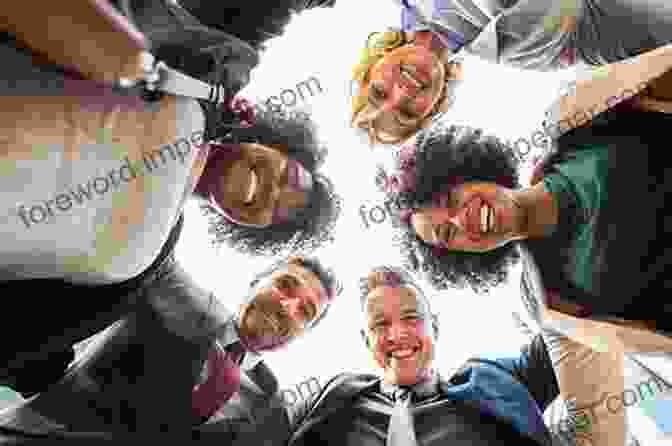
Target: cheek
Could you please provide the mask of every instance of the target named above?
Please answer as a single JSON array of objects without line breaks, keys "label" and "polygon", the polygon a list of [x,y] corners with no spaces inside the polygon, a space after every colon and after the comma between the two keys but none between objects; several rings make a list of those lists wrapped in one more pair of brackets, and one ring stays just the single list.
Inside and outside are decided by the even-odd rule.
[{"label": "cheek", "polygon": [[369,339],[369,344],[375,357],[375,360],[381,367],[384,366],[385,360],[385,355],[382,341],[382,337],[371,336]]},{"label": "cheek", "polygon": [[434,100],[435,96],[433,92],[427,92],[421,94],[417,96],[413,103],[415,113],[419,115],[423,115],[429,112],[434,104]]},{"label": "cheek", "polygon": [[416,337],[423,340],[431,335],[430,331],[431,329],[429,321],[423,320],[417,320],[412,328]]}]

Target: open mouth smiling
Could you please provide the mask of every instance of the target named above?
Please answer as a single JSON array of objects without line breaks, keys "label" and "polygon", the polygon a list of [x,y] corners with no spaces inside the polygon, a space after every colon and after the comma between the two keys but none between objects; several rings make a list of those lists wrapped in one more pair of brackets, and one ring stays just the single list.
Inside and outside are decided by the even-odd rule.
[{"label": "open mouth smiling", "polygon": [[400,360],[405,360],[414,358],[421,347],[417,346],[415,347],[409,347],[399,348],[394,350],[388,351],[386,355],[388,362],[393,359]]},{"label": "open mouth smiling", "polygon": [[497,233],[498,228],[497,221],[497,215],[494,207],[480,197],[472,199],[468,205],[466,219],[468,223],[467,226],[470,238],[477,240],[482,238],[488,235]]}]

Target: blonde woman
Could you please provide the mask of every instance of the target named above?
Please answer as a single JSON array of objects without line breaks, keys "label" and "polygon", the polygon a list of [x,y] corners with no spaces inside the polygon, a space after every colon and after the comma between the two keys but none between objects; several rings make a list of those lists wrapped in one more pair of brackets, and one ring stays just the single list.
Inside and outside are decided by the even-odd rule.
[{"label": "blonde woman", "polygon": [[468,0],[397,0],[401,7],[401,26],[398,30],[372,34],[367,41],[360,61],[354,69],[353,76],[359,87],[352,104],[352,126],[367,130],[372,143],[394,144],[407,139],[454,103],[454,83],[460,79],[460,56],[464,51],[493,63],[508,65],[523,69],[550,71],[569,67],[579,62],[595,65],[614,63],[672,42],[672,3],[665,2],[622,0],[605,1],[597,0],[498,0],[483,2]]}]

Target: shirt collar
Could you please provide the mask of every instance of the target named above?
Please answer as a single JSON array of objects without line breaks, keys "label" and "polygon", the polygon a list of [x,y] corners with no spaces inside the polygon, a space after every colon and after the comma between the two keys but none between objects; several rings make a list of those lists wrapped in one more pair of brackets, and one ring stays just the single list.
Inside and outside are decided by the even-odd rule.
[{"label": "shirt collar", "polygon": [[439,385],[440,377],[437,371],[432,371],[430,377],[426,380],[411,386],[401,386],[386,383],[382,378],[380,381],[380,392],[393,398],[394,393],[401,388],[411,389],[414,395],[416,400],[422,400],[433,396],[439,393]]},{"label": "shirt collar", "polygon": [[[221,333],[217,338],[217,340],[224,349],[225,349],[232,344],[240,341],[240,336],[237,315],[234,315],[229,322],[225,324]],[[262,355],[259,353],[251,351],[246,351],[240,368],[247,369],[252,368],[262,359]]]}]

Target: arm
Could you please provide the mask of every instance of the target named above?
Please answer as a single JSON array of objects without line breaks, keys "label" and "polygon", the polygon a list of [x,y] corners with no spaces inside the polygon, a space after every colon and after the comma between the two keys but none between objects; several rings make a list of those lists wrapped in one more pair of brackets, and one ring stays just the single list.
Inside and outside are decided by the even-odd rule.
[{"label": "arm", "polygon": [[106,0],[92,0],[73,2],[46,2],[29,0],[27,1],[3,2],[0,12],[0,30],[11,33],[34,50],[43,54],[53,63],[74,69],[89,79],[107,82],[111,82],[123,77],[133,79],[142,77],[142,58],[146,43],[143,35],[133,28],[123,16],[116,12]]},{"label": "arm", "polygon": [[610,64],[593,70],[590,78],[577,81],[572,87],[571,91],[553,104],[547,114],[550,121],[548,125],[556,127],[550,135],[557,137],[568,130],[585,124],[604,111],[622,101],[636,95],[650,83],[663,75],[672,69],[672,45],[669,44],[620,62]]},{"label": "arm", "polygon": [[147,290],[146,295],[147,303],[160,317],[164,325],[173,333],[188,340],[195,341],[216,337],[218,333],[235,315],[225,307],[220,298],[198,285],[190,274],[171,256],[161,268],[165,268],[161,278],[153,283]]},{"label": "arm", "polygon": [[582,11],[582,0],[545,1],[531,0],[495,0],[487,2],[479,2],[471,0],[396,0],[402,7],[402,29],[409,32],[427,28],[437,32],[448,30],[461,34],[465,43],[465,50],[490,62],[515,66],[522,69],[549,70],[565,67],[574,60],[565,60],[566,52],[572,48],[566,48],[572,41],[566,37],[572,32]]},{"label": "arm", "polygon": [[625,416],[624,411],[609,411],[606,402],[607,397],[613,395],[622,395],[624,388],[624,374],[623,356],[622,352],[599,353],[560,334],[545,330],[534,339],[523,351],[520,358],[499,360],[498,363],[510,370],[513,375],[526,386],[541,409],[545,410],[559,394],[565,401],[572,401],[575,406],[570,412],[577,422],[576,445],[602,446],[624,445],[626,437]]},{"label": "arm", "polygon": [[577,445],[603,446],[624,445],[626,441],[626,414],[620,405],[613,408],[612,400],[623,395],[625,385],[624,368],[624,354],[620,351],[598,352],[582,344],[576,342],[556,332],[545,330],[543,334],[553,365],[563,401],[572,402],[568,406],[570,417],[575,420]]},{"label": "arm", "polygon": [[548,308],[544,310],[545,315],[544,322],[546,326],[560,333],[599,352],[616,351],[631,353],[666,352],[672,351],[672,338],[656,333],[642,321],[628,321],[615,319],[605,320],[596,320],[585,318],[579,318]]}]

